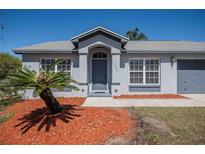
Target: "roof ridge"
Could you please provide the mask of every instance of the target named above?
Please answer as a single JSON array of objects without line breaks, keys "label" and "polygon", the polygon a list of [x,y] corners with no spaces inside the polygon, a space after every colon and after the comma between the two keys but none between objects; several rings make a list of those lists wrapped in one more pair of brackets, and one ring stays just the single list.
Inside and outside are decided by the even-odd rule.
[{"label": "roof ridge", "polygon": [[128,40],[128,42],[188,42],[201,43],[205,43],[205,41],[196,41],[182,40]]}]

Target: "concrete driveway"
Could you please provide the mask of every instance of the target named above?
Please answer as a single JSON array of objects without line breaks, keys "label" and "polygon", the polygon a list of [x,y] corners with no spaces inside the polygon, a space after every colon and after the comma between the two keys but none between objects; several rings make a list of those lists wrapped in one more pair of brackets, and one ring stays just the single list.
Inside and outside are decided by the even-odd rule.
[{"label": "concrete driveway", "polygon": [[[88,97],[82,106],[87,107],[205,107],[205,101],[200,101],[192,98],[190,99],[115,99],[111,97]],[[195,98],[199,98],[199,95],[198,97]]]},{"label": "concrete driveway", "polygon": [[205,102],[205,94],[181,94],[181,95],[192,99],[197,101],[204,102]]}]

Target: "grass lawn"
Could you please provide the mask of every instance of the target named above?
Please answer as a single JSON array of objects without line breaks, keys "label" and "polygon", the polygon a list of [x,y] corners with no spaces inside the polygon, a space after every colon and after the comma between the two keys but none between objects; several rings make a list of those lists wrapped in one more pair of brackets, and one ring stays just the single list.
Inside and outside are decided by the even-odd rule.
[{"label": "grass lawn", "polygon": [[205,144],[205,108],[201,107],[176,107],[178,108],[172,107],[160,107],[154,108],[148,107],[136,108],[138,107],[130,109],[132,110],[132,111],[136,116],[140,122],[140,129],[136,129],[137,134],[136,138],[140,143],[140,140],[145,143],[142,144]]}]

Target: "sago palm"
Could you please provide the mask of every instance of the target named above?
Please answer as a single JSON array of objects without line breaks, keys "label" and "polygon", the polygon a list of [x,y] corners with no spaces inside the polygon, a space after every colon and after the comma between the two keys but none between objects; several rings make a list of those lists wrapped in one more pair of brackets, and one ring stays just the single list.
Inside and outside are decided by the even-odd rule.
[{"label": "sago palm", "polygon": [[131,30],[127,32],[126,36],[131,40],[148,40],[148,39],[145,34],[141,33],[143,32],[140,32],[138,28],[133,29],[135,30]]},{"label": "sago palm", "polygon": [[28,89],[34,89],[33,94],[34,97],[39,96],[45,103],[51,114],[55,114],[56,113],[61,112],[61,107],[59,103],[55,97],[53,95],[51,89],[54,88],[58,90],[63,90],[64,88],[68,88],[76,90],[78,90],[77,86],[72,85],[76,83],[76,81],[72,80],[70,77],[66,72],[62,71],[58,72],[54,72],[53,69],[55,65],[61,62],[62,61],[56,61],[55,63],[51,65],[45,70],[40,69],[39,73],[36,72],[25,67],[21,70],[17,70],[13,75],[10,75],[9,82],[3,84],[0,86],[5,86],[12,87],[14,91],[18,91]]}]

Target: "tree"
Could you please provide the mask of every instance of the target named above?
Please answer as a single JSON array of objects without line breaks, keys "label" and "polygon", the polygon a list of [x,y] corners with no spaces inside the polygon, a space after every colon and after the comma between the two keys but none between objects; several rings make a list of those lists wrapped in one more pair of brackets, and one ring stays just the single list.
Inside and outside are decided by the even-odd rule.
[{"label": "tree", "polygon": [[34,97],[39,96],[45,103],[47,107],[51,114],[53,114],[61,112],[61,107],[59,103],[55,97],[53,95],[51,89],[54,88],[59,90],[63,90],[64,88],[68,88],[76,90],[78,90],[78,88],[71,83],[76,83],[76,81],[72,80],[69,75],[65,72],[64,71],[56,72],[53,71],[54,66],[61,62],[60,59],[53,64],[49,66],[47,70],[42,70],[41,68],[39,74],[33,70],[31,70],[25,67],[22,69],[18,69],[15,73],[10,75],[9,81],[2,84],[0,85],[2,86],[6,86],[11,87],[14,91],[18,91],[28,89],[34,89],[33,94]]},{"label": "tree", "polygon": [[140,32],[138,28],[133,29],[135,30],[131,30],[126,33],[126,36],[131,40],[148,40],[148,39],[145,34],[141,33],[143,32]]},{"label": "tree", "polygon": [[[7,53],[0,53],[0,83],[10,80],[8,79],[8,75],[14,73],[16,70],[21,68],[21,61],[20,59],[13,56]],[[10,96],[12,95],[11,90],[11,88],[6,86],[2,87],[0,87],[0,99],[7,97],[8,95]]]},{"label": "tree", "polygon": [[21,68],[21,60],[18,58],[11,55],[7,53],[0,53],[0,80],[6,79],[5,78],[9,75],[7,74],[11,74],[11,73],[16,71],[16,70]]}]

